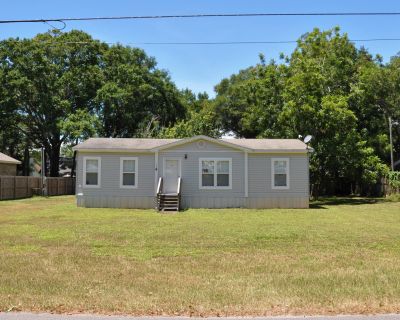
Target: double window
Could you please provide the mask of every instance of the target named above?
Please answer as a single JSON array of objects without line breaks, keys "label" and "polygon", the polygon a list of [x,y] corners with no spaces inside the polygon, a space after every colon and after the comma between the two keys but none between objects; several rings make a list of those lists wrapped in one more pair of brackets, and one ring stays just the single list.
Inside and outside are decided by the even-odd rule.
[{"label": "double window", "polygon": [[101,177],[101,158],[99,157],[84,157],[84,186],[87,187],[100,187]]},{"label": "double window", "polygon": [[200,170],[199,185],[200,189],[231,189],[232,183],[232,159],[228,158],[200,158],[199,163]]},{"label": "double window", "polygon": [[272,189],[289,189],[289,159],[287,158],[272,158],[271,161],[271,165],[272,185]]},{"label": "double window", "polygon": [[137,188],[137,181],[138,177],[137,176],[138,158],[136,157],[124,157],[120,158],[120,187],[123,188]]}]

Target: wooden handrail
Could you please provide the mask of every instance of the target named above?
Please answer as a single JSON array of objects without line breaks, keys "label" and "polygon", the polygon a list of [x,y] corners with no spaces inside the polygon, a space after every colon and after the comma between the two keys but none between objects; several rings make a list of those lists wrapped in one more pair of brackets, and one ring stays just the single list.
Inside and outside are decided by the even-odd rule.
[{"label": "wooden handrail", "polygon": [[178,182],[177,193],[179,196],[181,189],[181,177],[178,177]]},{"label": "wooden handrail", "polygon": [[182,181],[181,177],[178,177],[178,184],[177,191],[178,199],[178,203],[177,210],[179,211],[181,207],[181,181]]},{"label": "wooden handrail", "polygon": [[159,177],[158,185],[157,190],[157,194],[160,194],[162,191],[163,178],[161,177]]}]

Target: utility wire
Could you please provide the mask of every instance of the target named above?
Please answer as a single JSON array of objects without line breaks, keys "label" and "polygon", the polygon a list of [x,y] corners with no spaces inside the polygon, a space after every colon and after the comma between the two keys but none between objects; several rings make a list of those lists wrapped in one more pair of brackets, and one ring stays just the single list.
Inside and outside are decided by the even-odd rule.
[{"label": "utility wire", "polygon": [[[297,40],[285,40],[281,41],[226,41],[204,42],[129,42],[125,43],[119,42],[101,42],[110,45],[118,45],[118,44],[135,46],[140,45],[175,45],[179,46],[190,45],[236,45],[259,44],[288,44],[297,43]],[[400,41],[400,38],[369,38],[367,39],[349,39],[350,42],[368,42],[391,41]],[[81,45],[90,44],[94,42],[84,41],[44,41],[38,40],[38,43],[53,44],[59,43],[68,44],[83,44]]]},{"label": "utility wire", "polygon": [[[214,42],[145,42],[127,43],[127,45],[232,45],[241,44],[245,45],[248,44],[286,44],[297,43],[297,40],[288,40],[286,41],[236,41]],[[370,39],[355,39],[353,40],[349,39],[350,42],[364,42],[387,41],[400,41],[400,38],[372,38]],[[108,43],[111,44],[117,44],[115,43]]]},{"label": "utility wire", "polygon": [[53,18],[31,19],[0,20],[0,24],[21,23],[36,23],[51,22],[84,21],[107,20],[126,20],[149,19],[164,19],[187,18],[204,18],[227,17],[257,17],[294,16],[396,16],[400,15],[400,12],[313,12],[291,13],[280,12],[282,13],[231,13],[209,14],[188,14],[166,15],[154,15],[132,16],[120,16],[98,17],[87,17],[65,18]]}]

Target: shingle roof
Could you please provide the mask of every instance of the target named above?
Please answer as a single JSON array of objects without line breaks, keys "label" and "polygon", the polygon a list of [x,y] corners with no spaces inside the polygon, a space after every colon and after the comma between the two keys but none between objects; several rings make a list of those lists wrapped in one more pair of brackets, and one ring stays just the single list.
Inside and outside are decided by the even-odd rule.
[{"label": "shingle roof", "polygon": [[0,152],[0,163],[5,163],[16,164],[20,164],[21,162],[5,154]]},{"label": "shingle roof", "polygon": [[97,150],[95,149],[108,150],[106,149],[115,150],[131,149],[136,150],[149,150],[174,142],[181,140],[182,139],[159,139],[137,138],[90,138],[73,148],[76,150],[85,149],[90,149]]},{"label": "shingle roof", "polygon": [[[154,139],[132,138],[91,138],[75,147],[74,150],[100,150],[104,151],[111,150],[109,151],[118,150],[132,150],[149,151],[160,147],[164,147],[172,143],[184,142],[187,139]],[[216,142],[221,141],[227,144],[231,144],[243,148],[250,149],[250,151],[297,151],[307,151],[307,145],[298,139],[219,139],[221,140],[216,139]],[[203,137],[199,136],[200,140]]]},{"label": "shingle roof", "polygon": [[255,150],[281,150],[279,149],[286,150],[306,150],[307,148],[306,144],[300,140],[296,139],[221,139],[221,140],[240,146],[249,148]]}]

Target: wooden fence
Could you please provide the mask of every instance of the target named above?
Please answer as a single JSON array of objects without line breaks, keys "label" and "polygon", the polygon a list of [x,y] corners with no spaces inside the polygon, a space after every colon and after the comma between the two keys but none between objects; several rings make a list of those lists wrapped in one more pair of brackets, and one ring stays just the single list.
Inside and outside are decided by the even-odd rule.
[{"label": "wooden fence", "polygon": [[[41,180],[41,177],[16,176],[0,176],[0,200],[25,198],[30,197],[34,194],[42,195]],[[55,177],[53,178],[45,178],[45,195],[51,196],[60,195],[69,195],[75,193],[75,178],[65,177]]]},{"label": "wooden fence", "polygon": [[65,177],[46,177],[47,192],[48,197],[49,196],[64,195],[70,195],[75,194],[75,178]]},{"label": "wooden fence", "polygon": [[382,191],[382,194],[386,196],[394,194],[396,194],[400,193],[400,188],[393,188],[389,183],[388,178],[384,177],[385,178],[381,178],[380,183],[380,187]]}]

